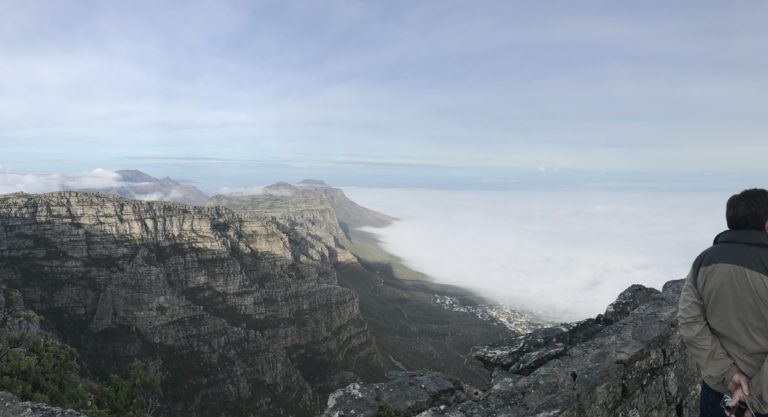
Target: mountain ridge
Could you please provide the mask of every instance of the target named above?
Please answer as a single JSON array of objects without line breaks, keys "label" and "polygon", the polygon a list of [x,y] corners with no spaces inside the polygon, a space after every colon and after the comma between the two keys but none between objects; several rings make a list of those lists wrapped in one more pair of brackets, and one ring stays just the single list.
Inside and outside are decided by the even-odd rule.
[{"label": "mountain ridge", "polygon": [[20,291],[29,307],[46,318],[75,347],[93,372],[109,374],[137,357],[166,373],[163,389],[171,400],[164,412],[169,415],[209,416],[226,414],[310,415],[322,399],[320,393],[363,375],[378,373],[380,359],[359,309],[355,292],[338,286],[333,264],[338,261],[330,248],[289,237],[269,217],[242,215],[221,207],[195,207],[177,203],[130,200],[111,195],[64,191],[40,195],[14,194],[0,197],[0,283]]},{"label": "mountain ridge", "polygon": [[169,177],[157,178],[136,169],[122,169],[114,172],[118,177],[119,185],[97,188],[78,188],[71,191],[99,192],[118,195],[122,197],[142,200],[163,201],[174,201],[194,205],[205,205],[210,198],[195,186],[188,184],[183,184]]},{"label": "mountain ridge", "polygon": [[201,207],[175,202],[129,200],[113,194],[67,191],[36,195],[20,193],[0,196],[0,284],[19,291],[26,303],[81,353],[84,363],[99,376],[122,370],[134,358],[165,374],[164,391],[175,400],[164,403],[166,415],[214,416],[224,412],[230,415],[308,416],[321,411],[325,395],[351,381],[371,381],[382,377],[385,370],[431,366],[470,380],[485,381],[489,376],[479,362],[465,358],[472,341],[491,342],[511,333],[507,329],[465,313],[446,310],[432,302],[435,294],[466,296],[465,291],[423,281],[408,283],[393,275],[391,266],[367,262],[351,253],[352,245],[325,193],[303,185],[297,199],[268,195],[259,209],[235,210],[214,204]]}]

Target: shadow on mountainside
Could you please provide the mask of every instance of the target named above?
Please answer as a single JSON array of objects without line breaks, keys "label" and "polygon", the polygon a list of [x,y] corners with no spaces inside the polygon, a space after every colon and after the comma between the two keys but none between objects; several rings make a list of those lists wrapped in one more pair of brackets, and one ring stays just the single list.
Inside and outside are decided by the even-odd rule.
[{"label": "shadow on mountainside", "polygon": [[[332,390],[361,377],[382,378],[382,368],[366,323],[359,314],[355,292],[337,286],[335,271],[328,265],[301,265],[268,252],[253,252],[239,243],[239,236],[214,216],[208,219],[205,209],[186,209],[198,216],[194,221],[226,245],[216,250],[205,248],[184,236],[128,238],[98,227],[83,225],[72,213],[38,221],[35,213],[51,212],[33,197],[18,197],[31,199],[24,204],[39,204],[22,217],[12,210],[0,217],[0,284],[19,290],[27,307],[43,316],[45,325],[80,352],[80,358],[92,374],[104,377],[123,369],[134,359],[140,359],[163,376],[164,407],[162,415],[199,417],[229,415],[312,416],[325,405],[325,396]],[[112,203],[150,207],[147,203],[107,198]],[[155,203],[157,207],[176,209],[175,204]]]},{"label": "shadow on mountainside", "polygon": [[508,329],[482,320],[471,314],[446,310],[432,303],[434,294],[448,295],[472,298],[465,290],[424,281],[407,281],[399,279],[394,275],[392,266],[388,264],[362,262],[338,265],[339,284],[354,291],[359,295],[361,313],[374,337],[380,353],[390,364],[391,369],[407,370],[432,369],[460,378],[473,385],[483,386],[488,383],[490,375],[480,362],[468,355],[474,345],[497,341],[512,334]]}]

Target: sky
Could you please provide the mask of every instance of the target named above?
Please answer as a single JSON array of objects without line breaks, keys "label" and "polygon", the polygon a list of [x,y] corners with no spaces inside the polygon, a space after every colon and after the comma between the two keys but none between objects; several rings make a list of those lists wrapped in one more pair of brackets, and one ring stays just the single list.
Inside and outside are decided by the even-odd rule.
[{"label": "sky", "polygon": [[357,186],[481,187],[524,181],[567,182],[575,177],[581,182],[632,181],[646,183],[727,181],[728,185],[764,179],[768,121],[768,25],[764,24],[768,3],[761,1],[442,1],[176,1],[0,0],[0,162],[8,171],[48,173],[139,168],[154,174],[197,180],[209,193],[223,186],[239,186],[314,177]]}]

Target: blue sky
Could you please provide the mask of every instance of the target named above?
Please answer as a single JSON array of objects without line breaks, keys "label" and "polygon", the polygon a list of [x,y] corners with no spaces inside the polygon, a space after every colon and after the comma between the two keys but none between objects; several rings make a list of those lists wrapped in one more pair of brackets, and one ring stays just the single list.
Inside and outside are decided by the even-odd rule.
[{"label": "blue sky", "polygon": [[768,154],[768,24],[768,3],[761,1],[639,1],[299,1],[0,1],[0,163],[13,169],[69,171],[139,167],[154,174],[209,181],[209,188],[237,179],[237,185],[320,175],[337,183],[347,177],[355,185],[397,185],[415,177],[422,186],[441,181],[511,182],[548,172],[573,173],[584,178],[674,178],[684,181],[718,177],[759,184],[765,177],[764,155]]}]

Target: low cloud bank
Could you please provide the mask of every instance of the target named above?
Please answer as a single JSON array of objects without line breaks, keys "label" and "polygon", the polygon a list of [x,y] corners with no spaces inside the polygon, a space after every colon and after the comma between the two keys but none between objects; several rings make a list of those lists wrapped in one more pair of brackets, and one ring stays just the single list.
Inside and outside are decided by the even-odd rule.
[{"label": "low cloud bank", "polygon": [[527,309],[552,320],[569,321],[590,317],[600,313],[624,288],[636,283],[659,288],[668,280],[684,278],[695,256],[711,244],[713,236],[725,228],[724,207],[728,194],[712,192],[679,192],[571,190],[488,192],[345,188],[350,198],[365,206],[403,219],[390,227],[370,230],[379,235],[386,249],[402,258],[412,267],[434,277],[437,281],[467,287],[497,301]]},{"label": "low cloud bank", "polygon": [[233,187],[220,187],[218,191],[220,194],[236,196],[243,196],[260,195],[264,193],[265,186],[255,186]]},{"label": "low cloud bank", "polygon": [[17,171],[0,166],[0,194],[5,194],[18,192],[35,193],[41,193],[68,190],[111,192],[122,196],[140,200],[157,201],[183,201],[191,199],[190,195],[195,198],[204,198],[205,196],[199,197],[195,194],[195,190],[180,184],[160,184],[151,182],[153,177],[148,177],[149,182],[133,181],[117,172],[98,168],[93,170],[70,174],[60,173],[46,173],[40,172],[34,173]]},{"label": "low cloud bank", "polygon": [[29,193],[41,193],[65,190],[106,188],[117,187],[125,185],[118,173],[109,170],[99,169],[72,174],[52,173],[28,173],[16,171],[0,166],[0,194],[5,194],[23,191]]}]

